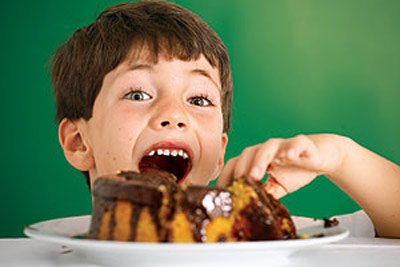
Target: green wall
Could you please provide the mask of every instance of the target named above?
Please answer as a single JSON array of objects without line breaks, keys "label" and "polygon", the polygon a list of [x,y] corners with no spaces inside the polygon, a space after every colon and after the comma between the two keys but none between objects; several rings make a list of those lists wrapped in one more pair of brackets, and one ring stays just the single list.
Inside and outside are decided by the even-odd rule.
[{"label": "green wall", "polygon": [[[271,137],[288,137],[301,133],[332,132],[350,136],[360,143],[400,164],[400,124],[398,118],[400,111],[400,2],[359,0],[335,1],[290,0],[260,1],[212,1],[176,1],[199,14],[219,33],[227,46],[231,57],[235,88],[233,111],[233,123],[227,157],[237,155],[244,147],[261,142]],[[49,78],[49,59],[54,51],[75,29],[91,22],[102,9],[117,1],[23,1],[10,1],[2,5],[0,50],[1,56],[1,159],[2,173],[0,181],[1,206],[0,237],[22,236],[22,226],[41,220],[90,213],[90,197],[82,176],[65,161],[57,140],[57,126],[54,122],[54,107]],[[358,206],[326,179],[320,178],[307,187],[284,198],[284,202],[293,213],[316,217],[323,217],[356,210]]]}]

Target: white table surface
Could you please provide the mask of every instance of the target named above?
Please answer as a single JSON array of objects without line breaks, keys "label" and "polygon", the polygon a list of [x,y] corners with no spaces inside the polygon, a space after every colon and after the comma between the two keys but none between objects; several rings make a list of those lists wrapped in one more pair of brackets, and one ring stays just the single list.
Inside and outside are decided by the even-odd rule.
[{"label": "white table surface", "polygon": [[[366,238],[347,238],[339,242],[320,246],[310,249],[298,251],[291,255],[286,263],[278,266],[366,266],[400,267],[400,239]],[[54,245],[26,238],[15,238],[13,239],[0,239],[0,266],[26,266],[32,267],[41,266],[46,267],[51,266],[90,267],[98,266],[90,263],[84,256],[59,245]],[[247,266],[251,266],[251,260],[250,258]]]}]

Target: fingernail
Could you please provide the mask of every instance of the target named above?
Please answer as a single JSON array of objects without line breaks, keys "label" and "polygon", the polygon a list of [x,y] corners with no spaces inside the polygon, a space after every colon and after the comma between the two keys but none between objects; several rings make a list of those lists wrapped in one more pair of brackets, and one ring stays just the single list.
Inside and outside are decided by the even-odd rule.
[{"label": "fingernail", "polygon": [[283,161],[279,158],[277,158],[273,160],[274,163],[278,165],[280,165],[282,162]]},{"label": "fingernail", "polygon": [[274,195],[276,191],[276,187],[271,185],[272,184],[267,183],[267,186],[265,188],[266,192],[272,195]]},{"label": "fingernail", "polygon": [[260,178],[261,174],[261,173],[260,169],[256,166],[252,168],[250,172],[250,176],[254,178]]}]

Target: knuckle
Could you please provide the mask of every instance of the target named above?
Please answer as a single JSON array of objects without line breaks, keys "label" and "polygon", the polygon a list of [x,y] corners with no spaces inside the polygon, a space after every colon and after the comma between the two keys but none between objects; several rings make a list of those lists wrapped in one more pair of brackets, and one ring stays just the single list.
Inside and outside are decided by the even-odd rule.
[{"label": "knuckle", "polygon": [[247,155],[251,153],[252,153],[252,152],[254,149],[254,147],[247,147],[244,149],[243,150],[241,154],[242,155]]},{"label": "knuckle", "polygon": [[272,145],[280,143],[282,140],[282,138],[272,138],[268,139],[264,144],[267,144]]},{"label": "knuckle", "polygon": [[234,178],[240,178],[243,174],[241,170],[237,169],[235,169],[234,173],[233,177],[234,175]]},{"label": "knuckle", "polygon": [[303,134],[298,134],[300,135],[295,136],[293,139],[298,142],[304,142],[308,140],[308,137],[307,136]]},{"label": "knuckle", "polygon": [[230,159],[226,162],[224,170],[225,168],[225,170],[232,169],[236,162],[237,158],[234,158]]},{"label": "knuckle", "polygon": [[270,139],[269,139],[265,142],[262,144],[262,149],[268,151],[270,151],[276,149],[282,141],[282,139],[280,138],[272,138]]}]

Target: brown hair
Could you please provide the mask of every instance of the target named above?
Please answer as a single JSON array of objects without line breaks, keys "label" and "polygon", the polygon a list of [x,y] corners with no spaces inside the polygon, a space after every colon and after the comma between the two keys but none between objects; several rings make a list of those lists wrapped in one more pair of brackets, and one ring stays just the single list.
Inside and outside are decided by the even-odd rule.
[{"label": "brown hair", "polygon": [[70,39],[57,50],[52,60],[51,76],[56,102],[56,118],[59,122],[64,118],[75,120],[81,118],[87,120],[91,119],[94,102],[101,88],[104,76],[126,59],[133,50],[145,47],[149,50],[151,58],[156,62],[161,52],[164,56],[186,60],[198,59],[202,53],[211,65],[218,68],[222,87],[221,99],[223,116],[223,129],[225,133],[229,130],[231,122],[232,80],[229,59],[225,46],[216,33],[199,17],[190,11],[178,5],[163,1],[145,1],[133,3],[125,3],[112,6],[101,13],[93,23],[76,31]]}]

